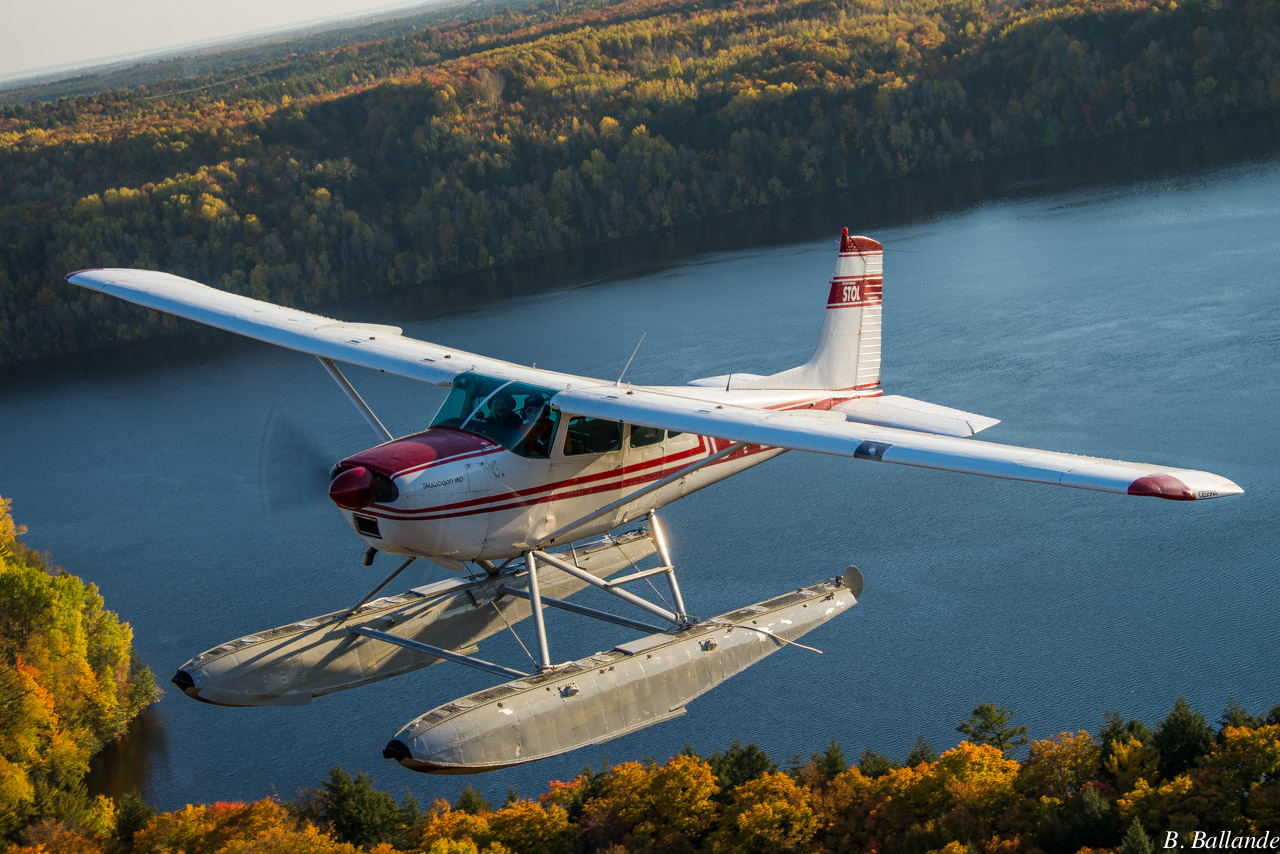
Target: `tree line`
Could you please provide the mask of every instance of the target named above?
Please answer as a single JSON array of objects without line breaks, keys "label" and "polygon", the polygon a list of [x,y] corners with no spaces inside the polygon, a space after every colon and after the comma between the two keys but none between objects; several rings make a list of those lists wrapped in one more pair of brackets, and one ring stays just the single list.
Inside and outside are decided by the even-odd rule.
[{"label": "tree line", "polygon": [[627,762],[584,772],[569,782],[553,781],[539,797],[523,798],[509,789],[502,804],[493,804],[470,784],[453,804],[440,798],[425,809],[408,793],[399,803],[365,776],[334,768],[320,789],[304,791],[294,801],[220,802],[158,814],[134,792],[119,800],[111,829],[63,818],[30,825],[9,854],[146,854],[240,852],[495,854],[569,854],[579,852],[878,852],[885,854],[1013,854],[1149,854],[1164,847],[1171,831],[1190,841],[1194,832],[1254,837],[1280,824],[1280,705],[1258,718],[1231,701],[1215,728],[1182,697],[1154,728],[1112,712],[1097,732],[1065,732],[1032,742],[1007,709],[984,703],[956,728],[968,738],[940,755],[922,738],[900,763],[867,748],[853,763],[834,739],[824,751],[792,758],[782,769],[755,745],[736,742],[704,759],[690,749],[663,762]]},{"label": "tree line", "polygon": [[439,289],[444,277],[914,172],[1137,129],[1280,106],[1280,6],[1261,0],[1044,0],[1015,4],[994,0],[634,0],[611,4],[584,1],[515,10],[198,77],[0,110],[0,365],[163,334],[174,322],[65,284],[62,275],[84,267],[133,266],[163,269],[226,289],[297,306],[314,306],[394,288]]}]

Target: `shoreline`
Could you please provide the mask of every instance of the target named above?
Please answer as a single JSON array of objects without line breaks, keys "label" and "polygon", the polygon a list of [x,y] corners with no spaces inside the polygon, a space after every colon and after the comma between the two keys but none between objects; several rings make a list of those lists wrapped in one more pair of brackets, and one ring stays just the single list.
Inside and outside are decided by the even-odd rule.
[{"label": "shoreline", "polygon": [[[702,255],[754,246],[766,247],[816,240],[845,226],[860,233],[923,221],[980,204],[1096,186],[1127,184],[1280,156],[1280,110],[1239,114],[1226,123],[1219,119],[1198,120],[936,169],[791,199],[786,201],[474,271],[437,278],[415,285],[306,309],[354,322],[408,323],[470,312],[502,299],[555,292],[672,266]],[[15,387],[56,376],[86,376],[161,363],[197,361],[209,355],[227,351],[243,338],[185,323],[177,331],[157,337],[0,365],[0,387]],[[874,210],[873,216],[854,218],[856,210]]]}]

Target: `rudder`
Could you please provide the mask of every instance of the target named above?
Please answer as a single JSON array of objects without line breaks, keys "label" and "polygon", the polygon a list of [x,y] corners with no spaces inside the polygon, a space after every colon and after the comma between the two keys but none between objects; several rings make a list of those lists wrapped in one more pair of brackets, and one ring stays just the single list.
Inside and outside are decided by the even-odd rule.
[{"label": "rudder", "polygon": [[776,389],[806,389],[845,390],[877,387],[880,382],[883,269],[883,247],[878,241],[862,236],[849,236],[847,228],[842,230],[836,268],[831,280],[826,309],[817,347],[811,358],[801,366],[753,381],[748,387]]}]

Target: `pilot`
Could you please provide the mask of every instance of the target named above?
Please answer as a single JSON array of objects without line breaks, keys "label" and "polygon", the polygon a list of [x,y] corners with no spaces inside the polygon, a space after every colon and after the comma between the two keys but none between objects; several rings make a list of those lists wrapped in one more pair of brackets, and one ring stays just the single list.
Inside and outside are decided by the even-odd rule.
[{"label": "pilot", "polygon": [[490,403],[490,414],[489,423],[504,429],[516,429],[522,426],[522,419],[515,412],[515,401],[512,395],[504,392],[495,396]]}]

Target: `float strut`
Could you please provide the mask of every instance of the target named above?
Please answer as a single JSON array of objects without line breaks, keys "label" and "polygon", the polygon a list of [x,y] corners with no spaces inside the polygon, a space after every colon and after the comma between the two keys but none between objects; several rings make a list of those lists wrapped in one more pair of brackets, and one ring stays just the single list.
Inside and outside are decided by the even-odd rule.
[{"label": "float strut", "polygon": [[[530,560],[534,554],[542,560],[583,581],[607,592],[679,627],[688,625],[687,618],[660,607],[642,598],[622,589],[615,587],[575,566],[546,553],[536,551],[529,553]],[[530,585],[531,593],[535,589]]]},{"label": "float strut", "polygon": [[665,573],[670,587],[676,611],[682,616],[688,616],[677,581],[674,566],[667,544],[664,531],[655,510],[649,510],[648,515],[650,529],[663,565],[667,568]]},{"label": "float strut", "polygon": [[353,606],[340,618],[344,620],[355,614],[357,610],[371,599],[381,590],[394,579],[406,568],[417,559],[414,557],[409,557],[393,572],[363,598]]},{"label": "float strut", "polygon": [[472,667],[492,674],[509,678],[517,678],[529,676],[523,672],[491,663],[482,659],[457,653],[432,645],[410,639],[404,638],[364,626],[356,626],[350,630],[355,634],[378,640],[398,646],[432,655],[439,658]]},{"label": "float strut", "polygon": [[[544,605],[557,608],[569,612],[634,629],[647,634],[661,633],[667,630],[664,628],[612,614],[592,608],[549,597],[545,596],[540,598]],[[526,591],[504,585],[498,588],[499,593],[529,599],[531,595]]]},{"label": "float strut", "polygon": [[535,557],[535,552],[531,551],[525,554],[525,560],[528,572],[528,590],[538,643],[541,662],[539,666],[539,671],[551,669],[551,665],[538,580],[538,569]]}]

